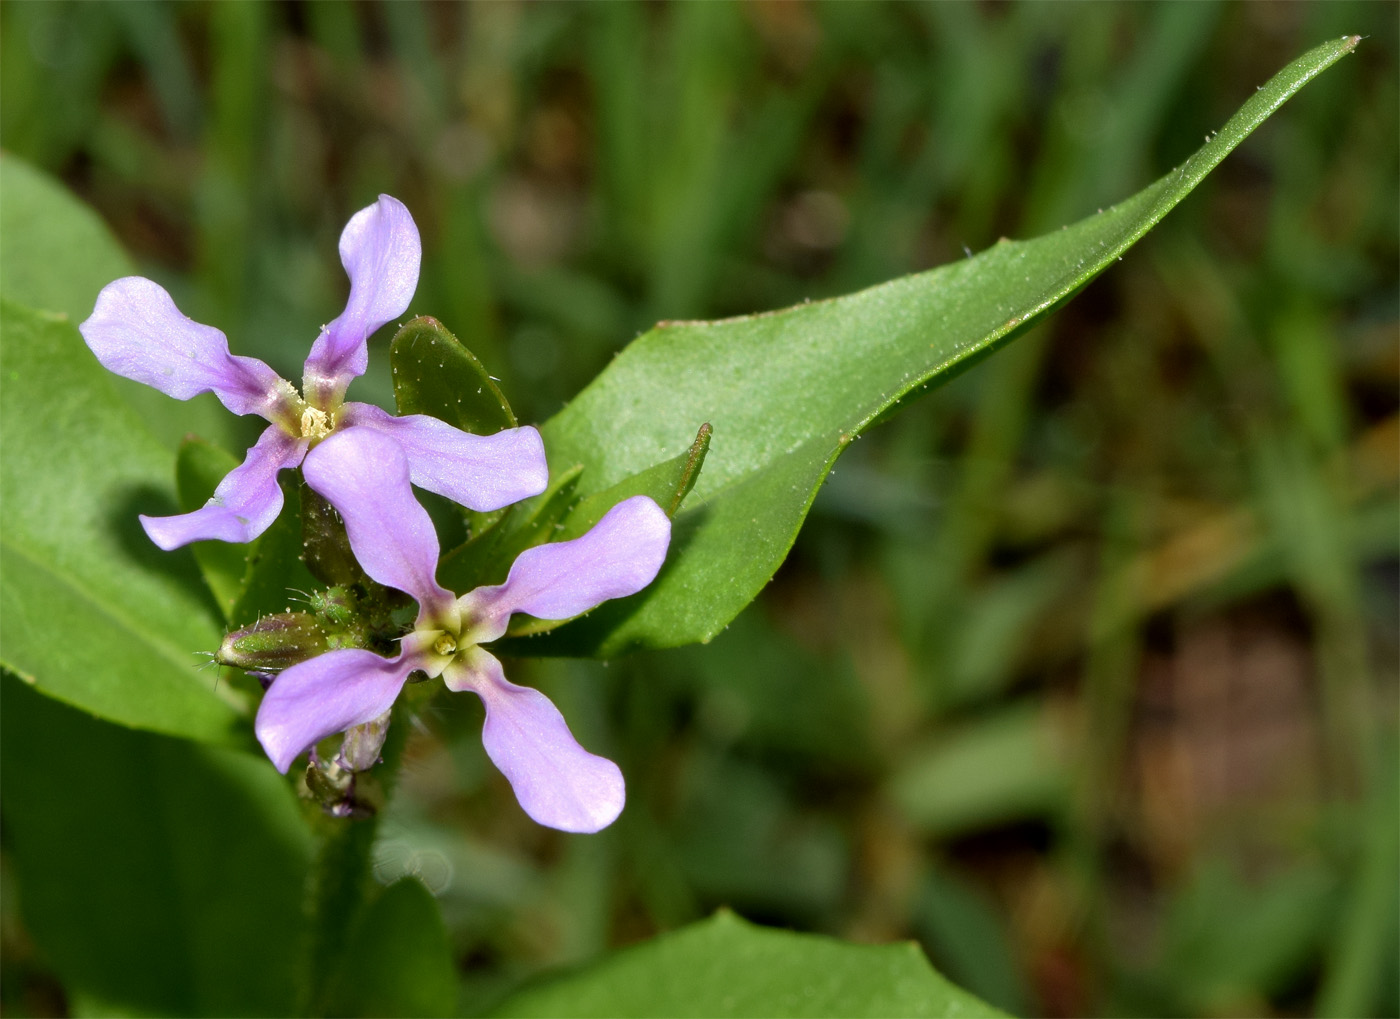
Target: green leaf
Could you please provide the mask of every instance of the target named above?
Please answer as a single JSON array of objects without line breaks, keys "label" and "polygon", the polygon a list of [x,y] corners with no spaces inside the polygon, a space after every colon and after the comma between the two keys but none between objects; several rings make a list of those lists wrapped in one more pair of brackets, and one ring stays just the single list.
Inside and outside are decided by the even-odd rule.
[{"label": "green leaf", "polygon": [[79,322],[91,313],[98,292],[110,281],[134,273],[132,264],[97,214],[71,196],[60,183],[11,155],[0,153],[0,188],[5,196],[0,204],[0,296],[21,305],[64,313]]},{"label": "green leaf", "polygon": [[726,321],[662,323],[630,345],[573,402],[542,428],[552,465],[584,464],[580,495],[602,492],[670,455],[689,438],[698,420],[713,423],[713,448],[687,507],[676,519],[676,533],[667,566],[648,590],[619,606],[615,603],[532,642],[532,653],[612,654],[631,645],[670,646],[710,639],[762,589],[783,559],[837,456],[860,432],[896,409],[901,401],[945,381],[1037,321],[1115,261],[1181,200],[1240,142],[1304,84],[1357,45],[1359,36],[1328,42],[1295,61],[1253,94],[1228,124],[1182,165],[1126,201],[1066,228],[1030,241],[1003,241],[978,256],[836,299]]},{"label": "green leaf", "polygon": [[503,582],[513,561],[524,549],[551,539],[576,499],[575,489],[582,469],[576,468],[553,473],[550,486],[541,496],[512,505],[489,526],[442,558],[438,571],[439,581],[455,591],[465,592],[486,584]]},{"label": "green leaf", "polygon": [[582,535],[602,518],[613,506],[630,497],[644,495],[654,499],[673,519],[697,481],[709,448],[713,428],[707,423],[701,426],[690,449],[679,455],[659,463],[624,480],[602,492],[591,495],[579,501],[571,513],[559,537],[559,541]]},{"label": "green leaf", "polygon": [[360,918],[341,965],[326,1014],[339,1016],[390,1017],[447,1016],[455,1012],[457,985],[456,969],[441,913],[433,896],[419,881],[407,877],[386,888]]},{"label": "green leaf", "polygon": [[516,426],[517,421],[503,394],[477,358],[435,318],[423,316],[409,321],[395,334],[390,347],[394,392],[399,414],[429,414],[468,432],[487,435]]},{"label": "green leaf", "polygon": [[[567,540],[581,536],[622,500],[639,495],[649,496],[673,518],[697,480],[708,450],[711,432],[710,425],[701,425],[690,450],[638,473],[604,491],[573,502],[567,510],[567,519],[547,531],[537,525],[532,535],[536,539],[526,542],[515,536],[513,543],[519,545],[500,571],[502,579],[518,551],[544,540]],[[539,619],[521,615],[515,617],[509,632],[511,639],[550,631],[564,624],[560,621]],[[528,654],[533,645],[520,644],[521,653]],[[512,653],[510,644],[500,646],[505,653]],[[581,469],[576,466],[570,476],[577,477]]]},{"label": "green leaf", "polygon": [[214,742],[243,742],[249,738],[242,717],[248,708],[211,669],[200,669],[199,650],[214,651],[222,635],[217,612],[189,553],[162,553],[143,533],[136,515],[175,513],[169,453],[146,431],[139,416],[113,393],[107,374],[93,359],[69,320],[0,301],[0,373],[6,392],[0,407],[0,484],[7,495],[0,504],[0,613],[6,622],[0,638],[0,662],[45,693],[102,717],[127,725]]},{"label": "green leaf", "polygon": [[92,719],[39,695],[6,675],[0,721],[0,771],[7,852],[12,852],[26,928],[66,988],[104,1015],[290,1015],[295,1004],[295,971],[304,924],[300,910],[311,845],[291,789],[266,762],[244,754],[124,729]]},{"label": "green leaf", "polygon": [[[549,489],[538,497],[514,505],[495,518],[486,529],[444,557],[438,570],[440,580],[455,591],[466,591],[483,584],[503,582],[515,558],[525,549],[546,542],[572,539],[584,533],[618,502],[636,495],[648,495],[673,517],[698,478],[709,444],[710,426],[702,425],[690,450],[656,465],[580,502],[575,492],[583,469],[579,466],[554,473]],[[560,626],[560,622],[519,616],[511,631],[512,636],[537,633]]]},{"label": "green leaf", "polygon": [[[77,324],[90,316],[99,290],[115,279],[134,274],[135,268],[99,216],[69,193],[61,183],[11,155],[0,154],[0,297],[26,307],[62,313]],[[221,439],[230,436],[234,420],[210,393],[183,404],[147,386],[124,379],[114,381],[114,390],[139,411],[148,429],[170,448],[175,448],[188,430]],[[92,361],[92,355],[84,350],[83,357]]]},{"label": "green leaf", "polygon": [[948,982],[933,969],[913,943],[879,946],[847,944],[827,937],[762,928],[723,910],[710,919],[621,952],[588,969],[515,994],[493,1013],[502,1017],[554,1016],[783,1017],[810,1016],[874,1017],[1001,1016],[999,1012]]}]

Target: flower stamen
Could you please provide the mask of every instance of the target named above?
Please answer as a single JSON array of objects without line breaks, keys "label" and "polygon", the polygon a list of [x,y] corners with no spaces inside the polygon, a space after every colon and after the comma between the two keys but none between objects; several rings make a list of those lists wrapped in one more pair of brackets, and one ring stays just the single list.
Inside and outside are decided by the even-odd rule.
[{"label": "flower stamen", "polygon": [[301,436],[312,441],[323,439],[332,433],[334,426],[333,418],[324,411],[308,405],[302,412],[300,422]]}]

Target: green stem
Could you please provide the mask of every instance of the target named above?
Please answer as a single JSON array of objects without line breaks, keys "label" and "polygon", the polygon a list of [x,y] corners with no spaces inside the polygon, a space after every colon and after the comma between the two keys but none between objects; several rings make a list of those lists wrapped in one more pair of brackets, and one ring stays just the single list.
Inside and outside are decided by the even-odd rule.
[{"label": "green stem", "polygon": [[367,818],[335,818],[322,814],[317,817],[318,845],[308,878],[305,911],[308,921],[299,992],[298,1015],[324,1016],[340,974],[341,962],[374,887],[372,875],[373,847],[381,815],[392,791],[408,730],[408,717],[396,706],[379,765],[358,780],[365,785],[377,782],[381,795],[374,797],[378,810]]}]

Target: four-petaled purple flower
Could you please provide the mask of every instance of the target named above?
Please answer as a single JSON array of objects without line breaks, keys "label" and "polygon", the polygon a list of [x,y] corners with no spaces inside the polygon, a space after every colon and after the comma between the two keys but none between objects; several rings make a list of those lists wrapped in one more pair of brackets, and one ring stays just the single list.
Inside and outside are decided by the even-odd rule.
[{"label": "four-petaled purple flower", "polygon": [[509,780],[522,807],[536,822],[567,831],[594,832],[611,823],[622,809],[625,783],[615,763],[586,752],[574,739],[558,709],[542,693],[506,681],[499,660],[478,645],[502,637],[513,612],[552,620],[571,619],[604,601],[636,593],[655,579],[670,540],[670,519],[653,500],[640,495],[618,503],[584,535],[573,540],[532,547],[517,557],[504,584],[479,588],[458,598],[435,581],[439,544],[429,516],[413,498],[409,467],[400,446],[376,431],[354,427],[329,438],[309,454],[303,471],[309,485],[342,511],[350,544],[365,573],[380,583],[412,595],[420,606],[414,630],[402,638],[398,656],[388,659],[364,649],[336,649],[287,669],[275,680],[259,708],[255,729],[275,767],[285,773],[295,758],[324,737],[373,720],[389,709],[413,670],[442,677],[449,690],[477,692],[487,708],[483,739],[487,754]]},{"label": "four-petaled purple flower", "polygon": [[[211,390],[234,414],[258,414],[271,422],[240,465],[223,479],[207,505],[189,514],[140,518],[154,543],[167,550],[198,540],[250,541],[272,525],[284,503],[276,474],[300,464],[314,445],[337,430],[359,425],[391,437],[407,460],[412,483],[477,511],[491,511],[544,491],[548,469],[538,431],[528,426],[483,436],[466,433],[428,415],[392,416],[376,406],[343,401],[349,381],[366,371],[368,336],[406,311],[417,283],[421,253],[419,234],[407,209],[396,199],[382,194],[377,202],[353,215],[340,237],[339,252],[352,286],[345,311],[321,331],[305,362],[302,394],[257,358],[230,355],[225,334],[184,317],[165,290],[150,280],[132,276],[112,282],[99,294],[93,314],[79,328],[85,340],[105,368],[183,400]],[[335,497],[330,500],[344,514],[348,508]]]}]

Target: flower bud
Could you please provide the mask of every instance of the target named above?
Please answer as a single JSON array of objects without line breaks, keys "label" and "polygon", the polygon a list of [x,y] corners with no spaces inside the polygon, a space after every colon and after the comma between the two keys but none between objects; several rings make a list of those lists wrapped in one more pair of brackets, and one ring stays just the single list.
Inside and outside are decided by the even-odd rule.
[{"label": "flower bud", "polygon": [[352,773],[367,771],[377,763],[389,729],[391,711],[387,711],[371,721],[351,728],[346,731],[336,763]]},{"label": "flower bud", "polygon": [[337,630],[351,628],[361,613],[360,598],[356,596],[354,589],[341,586],[335,586],[311,594],[309,600],[309,608],[327,627]]},{"label": "flower bud", "polygon": [[219,664],[254,670],[281,670],[321,654],[328,649],[327,635],[313,615],[302,612],[286,612],[263,617],[253,624],[227,634],[214,657]]}]

